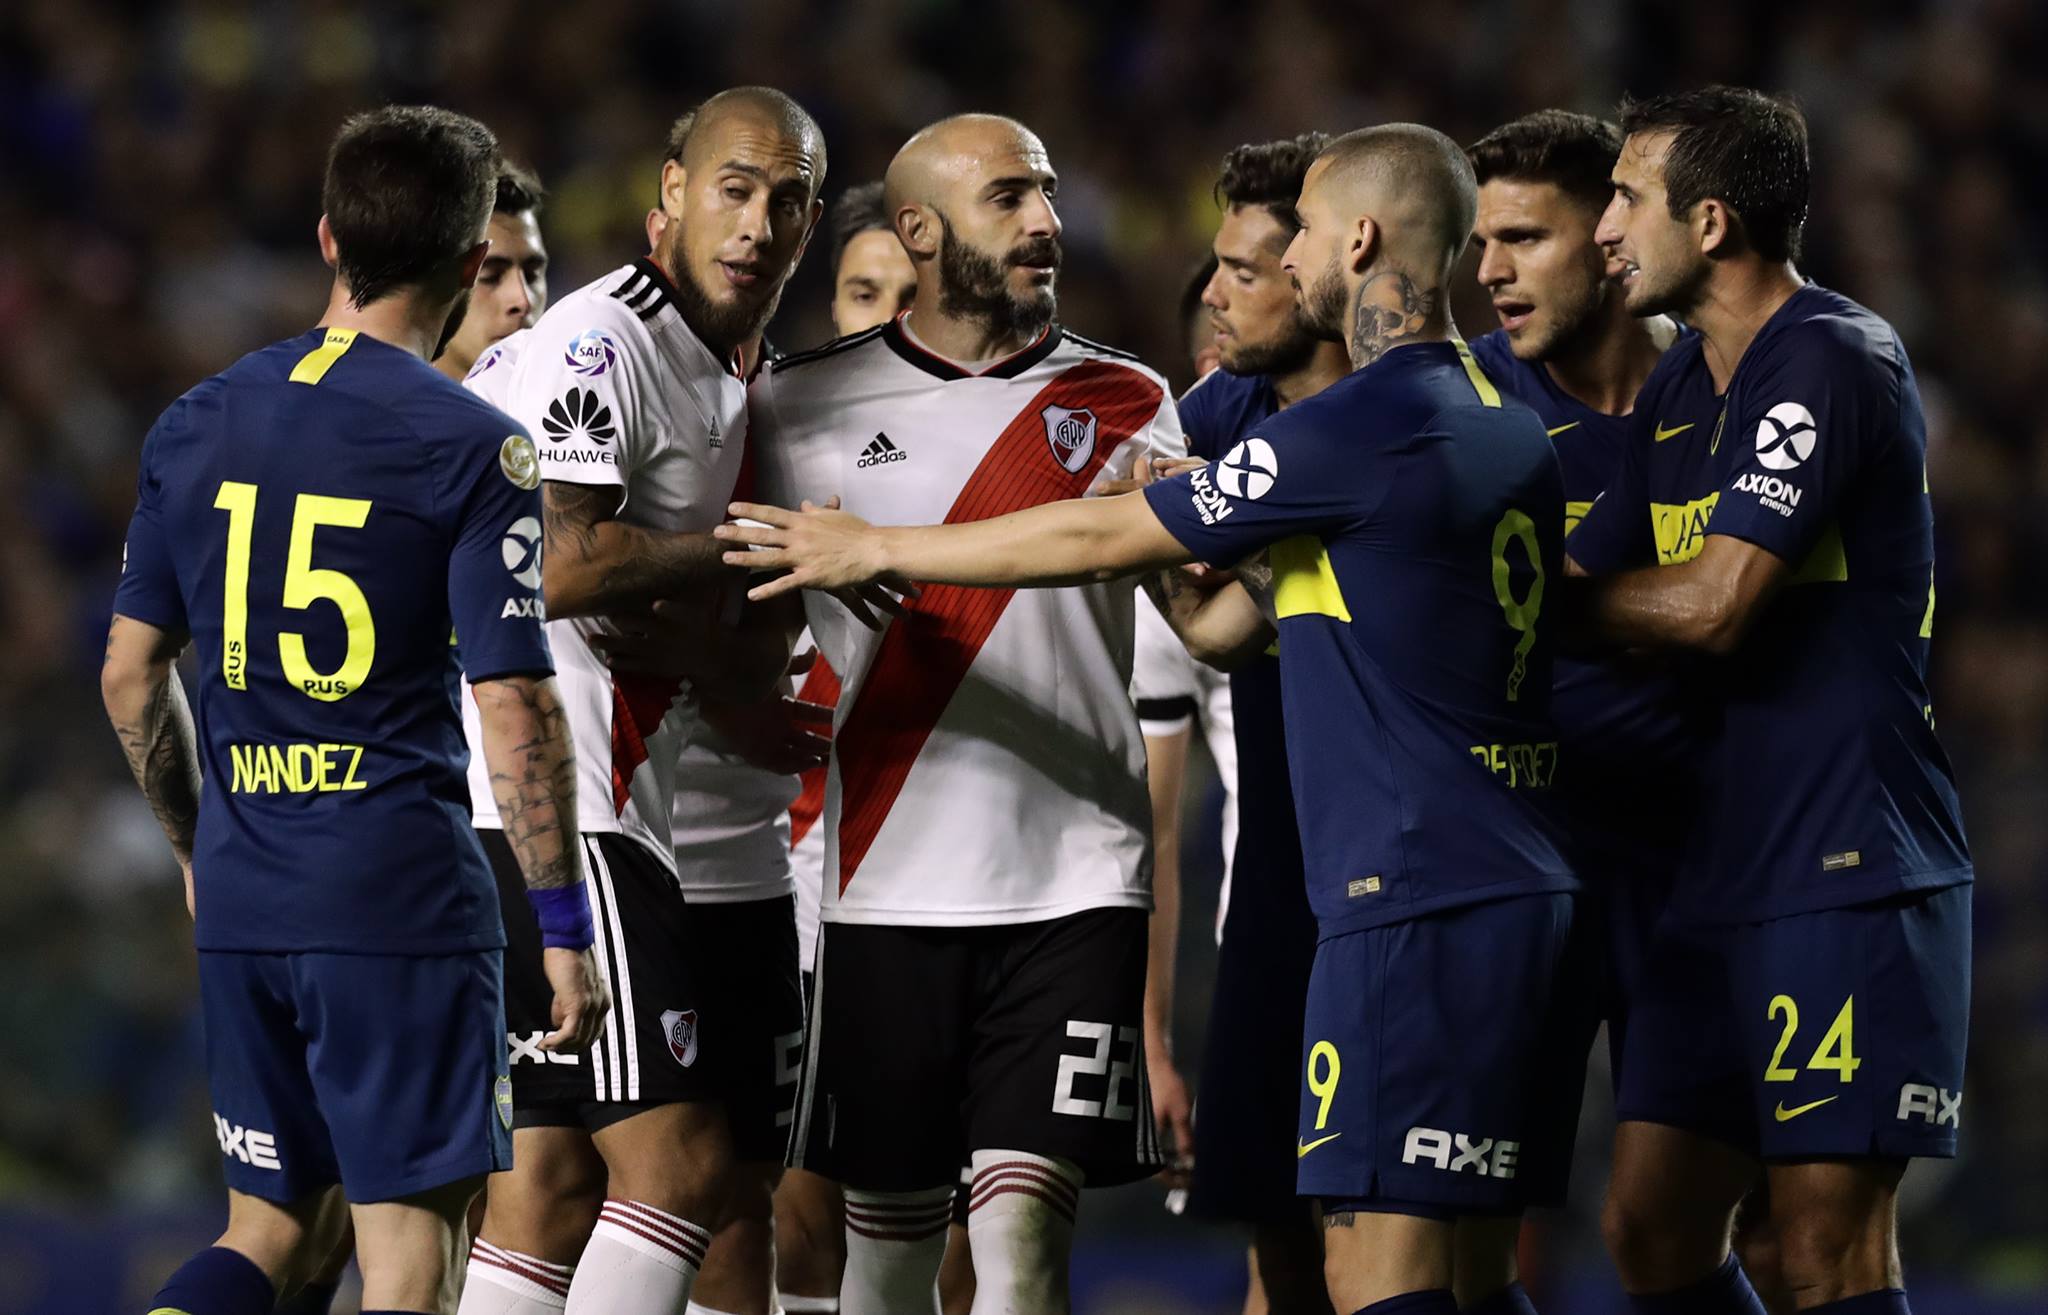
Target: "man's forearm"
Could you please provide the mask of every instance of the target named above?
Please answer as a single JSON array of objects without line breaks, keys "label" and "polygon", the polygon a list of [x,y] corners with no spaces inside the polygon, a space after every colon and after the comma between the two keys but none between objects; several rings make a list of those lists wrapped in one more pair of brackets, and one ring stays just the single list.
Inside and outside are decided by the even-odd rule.
[{"label": "man's forearm", "polygon": [[721,562],[723,545],[705,533],[663,533],[611,520],[584,527],[567,541],[575,545],[564,550],[552,536],[547,542],[544,560],[544,592],[548,615],[556,619],[640,608],[708,582],[728,570]]},{"label": "man's forearm", "polygon": [[517,676],[483,682],[473,687],[479,709],[486,763],[504,834],[530,890],[561,889],[575,884],[582,876],[577,834],[575,772],[567,715],[551,677]]},{"label": "man's forearm", "polygon": [[125,678],[109,674],[103,683],[107,709],[131,770],[181,863],[190,863],[195,838],[201,780],[193,720],[183,687],[171,663],[154,664],[143,674]]},{"label": "man's forearm", "polygon": [[1170,569],[1143,577],[1142,583],[1191,657],[1214,669],[1231,672],[1266,650],[1275,638],[1275,632],[1242,582],[1232,581],[1219,588],[1205,590],[1191,583],[1180,569]]},{"label": "man's forearm", "polygon": [[987,520],[937,526],[881,528],[878,532],[886,573],[913,580],[976,586],[1059,586],[1104,582],[1146,570],[1181,564],[1193,559],[1152,513],[1142,493],[1108,498],[1075,499],[1045,504]]}]

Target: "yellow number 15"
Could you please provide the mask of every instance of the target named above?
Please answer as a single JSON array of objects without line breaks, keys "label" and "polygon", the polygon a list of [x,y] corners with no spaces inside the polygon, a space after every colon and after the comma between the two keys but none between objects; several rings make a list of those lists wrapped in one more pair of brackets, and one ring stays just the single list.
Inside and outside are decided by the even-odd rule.
[{"label": "yellow number 15", "polygon": [[[311,567],[314,533],[322,526],[362,529],[373,505],[369,500],[297,494],[289,545],[282,602],[286,607],[303,610],[322,598],[336,604],[346,628],[347,646],[341,665],[331,673],[316,672],[308,658],[303,634],[280,631],[278,641],[281,668],[287,680],[312,699],[337,701],[359,688],[368,675],[375,653],[375,629],[366,596],[349,574]],[[214,505],[229,514],[224,586],[222,671],[225,683],[232,689],[246,690],[248,669],[248,592],[251,546],[259,487],[253,484],[226,480],[220,487]]]}]

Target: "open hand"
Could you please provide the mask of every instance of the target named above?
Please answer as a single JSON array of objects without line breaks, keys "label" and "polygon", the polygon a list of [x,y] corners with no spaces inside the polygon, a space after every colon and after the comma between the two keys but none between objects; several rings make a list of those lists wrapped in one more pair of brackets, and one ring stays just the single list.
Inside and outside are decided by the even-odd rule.
[{"label": "open hand", "polygon": [[878,613],[901,616],[906,610],[904,599],[918,596],[915,587],[888,572],[882,558],[880,533],[865,521],[839,509],[836,496],[822,506],[806,500],[797,511],[759,504],[734,502],[728,511],[736,520],[716,527],[714,536],[740,546],[724,554],[725,563],[755,571],[783,571],[787,573],[751,589],[747,597],[758,602],[802,587],[832,593],[864,624],[877,629],[883,623]]}]

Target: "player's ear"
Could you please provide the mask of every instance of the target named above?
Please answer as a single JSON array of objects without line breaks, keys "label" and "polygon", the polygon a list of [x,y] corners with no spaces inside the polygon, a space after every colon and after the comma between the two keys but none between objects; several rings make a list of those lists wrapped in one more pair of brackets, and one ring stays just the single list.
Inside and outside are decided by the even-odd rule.
[{"label": "player's ear", "polygon": [[323,213],[318,222],[317,229],[317,238],[320,251],[326,265],[331,268],[338,268],[338,245],[334,237],[328,217]]},{"label": "player's ear", "polygon": [[662,170],[660,192],[663,211],[672,219],[679,218],[683,212],[684,195],[688,184],[687,171],[678,159],[665,160]]},{"label": "player's ear", "polygon": [[1697,203],[1691,224],[1699,248],[1703,255],[1710,255],[1726,246],[1732,239],[1732,214],[1722,201],[1708,197]]},{"label": "player's ear", "polygon": [[1350,268],[1354,273],[1361,273],[1370,267],[1377,258],[1378,248],[1382,239],[1381,228],[1371,215],[1362,215],[1356,222],[1347,254]]},{"label": "player's ear", "polygon": [[821,198],[812,202],[806,227],[796,253],[792,260],[792,269],[800,262],[824,214],[825,208]]},{"label": "player's ear", "polygon": [[914,261],[923,258],[932,258],[937,256],[941,226],[937,221],[936,212],[923,205],[913,203],[902,206],[896,213],[894,220],[897,235],[904,248]]},{"label": "player's ear", "polygon": [[487,237],[473,246],[462,258],[458,274],[458,286],[465,289],[472,288],[490,249],[490,242]]}]

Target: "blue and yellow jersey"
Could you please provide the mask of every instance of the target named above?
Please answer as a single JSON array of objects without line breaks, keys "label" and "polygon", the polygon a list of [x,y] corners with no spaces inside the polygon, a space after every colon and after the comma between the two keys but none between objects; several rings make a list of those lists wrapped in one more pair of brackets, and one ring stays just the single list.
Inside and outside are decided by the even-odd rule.
[{"label": "blue and yellow jersey", "polygon": [[[1704,745],[1703,730],[1668,657],[1623,655],[1597,660],[1560,655],[1555,663],[1552,711],[1570,768],[1561,782],[1577,839],[1616,858],[1638,879],[1666,875],[1640,870],[1644,864],[1668,868],[1672,852],[1685,841],[1696,790],[1691,778]],[[1569,535],[1617,473],[1638,424],[1634,414],[1615,416],[1592,409],[1560,388],[1544,364],[1515,358],[1505,331],[1494,331],[1470,342],[1471,354],[1501,391],[1531,407],[1542,421],[1558,456],[1565,496],[1565,533]]]},{"label": "blue and yellow jersey", "polygon": [[1147,489],[1150,507],[1196,557],[1226,567],[1263,548],[1273,569],[1288,752],[1311,901],[1324,937],[1508,895],[1577,888],[1547,799],[1561,765],[1549,714],[1553,621],[1543,603],[1560,570],[1564,512],[1558,462],[1533,412],[1500,394],[1458,343],[1405,345],[1261,425],[1212,464]]},{"label": "blue and yellow jersey", "polygon": [[195,707],[204,780],[194,859],[200,949],[444,954],[503,945],[496,892],[469,823],[466,752],[456,705],[458,661],[472,680],[552,670],[541,627],[538,474],[532,444],[513,421],[401,349],[346,330],[318,329],[254,353],[185,394],[162,415],[146,440],[115,613],[194,638],[198,663]]},{"label": "blue and yellow jersey", "polygon": [[1608,490],[1573,533],[1570,554],[1591,573],[1690,561],[1711,534],[1744,539],[1783,559],[1792,573],[1735,654],[1705,671],[1720,722],[1706,788],[1708,814],[1676,899],[1695,916],[1748,922],[1864,902],[1910,889],[1934,889],[1972,879],[1950,765],[1937,739],[1924,673],[1934,617],[1932,513],[1927,484],[1925,424],[1913,372],[1897,333],[1879,317],[1840,295],[1810,283],[1789,298],[1752,340],[1723,395],[1717,395],[1696,337],[1667,351],[1637,402],[1638,433]]}]

